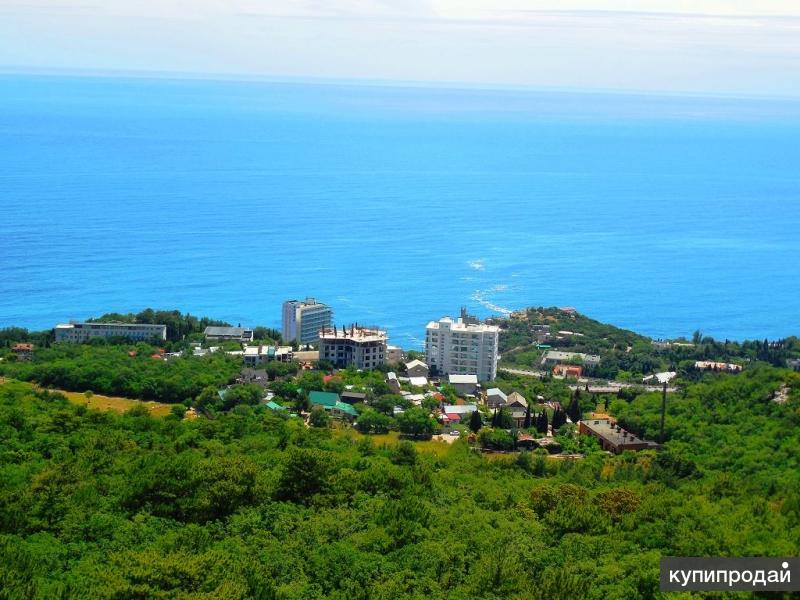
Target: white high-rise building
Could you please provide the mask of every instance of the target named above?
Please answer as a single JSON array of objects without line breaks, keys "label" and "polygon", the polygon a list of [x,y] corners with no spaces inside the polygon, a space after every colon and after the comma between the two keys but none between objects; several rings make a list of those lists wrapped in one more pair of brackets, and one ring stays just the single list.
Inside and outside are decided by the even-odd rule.
[{"label": "white high-rise building", "polygon": [[475,318],[463,317],[456,320],[446,316],[438,321],[432,321],[427,325],[425,342],[426,362],[431,369],[436,369],[440,375],[457,374],[477,375],[478,381],[491,381],[495,379],[497,370],[499,327],[480,323]]},{"label": "white high-rise building", "polygon": [[285,343],[291,343],[296,341],[300,344],[316,343],[321,329],[331,326],[333,314],[331,309],[328,305],[318,302],[313,298],[307,298],[303,300],[288,300],[283,303],[282,320],[282,338]]}]

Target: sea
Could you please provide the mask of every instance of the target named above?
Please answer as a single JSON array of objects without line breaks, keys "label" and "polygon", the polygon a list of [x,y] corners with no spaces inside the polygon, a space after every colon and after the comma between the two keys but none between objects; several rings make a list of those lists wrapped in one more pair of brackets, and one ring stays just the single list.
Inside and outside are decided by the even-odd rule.
[{"label": "sea", "polygon": [[279,327],[282,301],[311,296],[334,307],[336,324],[378,325],[389,331],[390,343],[419,349],[427,321],[457,314],[462,305],[479,316],[502,315],[527,306],[572,306],[591,317],[658,338],[689,336],[696,330],[721,339],[776,338],[800,334],[800,101],[788,99],[713,97],[364,82],[292,81],[105,74],[0,74],[0,325],[41,329],[106,313],[175,308],[244,325]]}]

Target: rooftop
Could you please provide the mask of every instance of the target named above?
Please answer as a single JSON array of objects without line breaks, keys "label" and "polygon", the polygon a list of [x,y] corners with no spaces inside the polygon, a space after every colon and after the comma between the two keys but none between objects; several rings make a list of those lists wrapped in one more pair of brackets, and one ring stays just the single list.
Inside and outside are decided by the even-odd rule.
[{"label": "rooftop", "polygon": [[450,384],[473,384],[477,385],[478,381],[477,375],[473,374],[451,374],[447,377]]},{"label": "rooftop", "polygon": [[279,347],[264,345],[260,345],[258,346],[248,346],[244,348],[244,357],[256,356],[258,357],[263,356],[274,357],[292,353],[292,346],[285,346]]},{"label": "rooftop", "polygon": [[204,333],[207,336],[239,336],[250,330],[242,327],[209,326],[205,328]]},{"label": "rooftop", "polygon": [[461,318],[454,320],[449,317],[445,317],[437,321],[430,321],[425,329],[433,329],[448,328],[453,331],[484,333],[498,333],[500,329],[499,326],[480,323],[467,323]]},{"label": "rooftop", "polygon": [[466,404],[462,405],[445,405],[442,409],[444,413],[465,414],[470,414],[478,410],[476,404]]},{"label": "rooftop", "polygon": [[422,361],[417,359],[415,359],[405,364],[407,370],[410,369],[417,367],[423,367],[428,370],[428,365]]},{"label": "rooftop", "polygon": [[387,333],[375,327],[367,327],[352,325],[349,327],[337,328],[334,326],[333,328],[325,327],[320,331],[319,338],[325,340],[353,340],[359,342],[371,342],[369,341],[384,342],[387,340]]},{"label": "rooftop", "polygon": [[622,429],[619,425],[613,424],[609,419],[590,419],[581,421],[585,427],[598,436],[615,446],[623,446],[629,444],[650,444],[654,449],[659,445],[654,442],[639,438],[632,433]]},{"label": "rooftop", "polygon": [[90,328],[105,327],[109,326],[118,327],[124,327],[129,329],[156,328],[166,328],[166,325],[162,324],[143,324],[135,323],[113,322],[71,322],[69,323],[56,325],[56,329]]},{"label": "rooftop", "polygon": [[325,406],[334,406],[340,399],[338,394],[330,392],[318,391],[314,390],[309,393],[309,399],[312,404],[317,404]]}]

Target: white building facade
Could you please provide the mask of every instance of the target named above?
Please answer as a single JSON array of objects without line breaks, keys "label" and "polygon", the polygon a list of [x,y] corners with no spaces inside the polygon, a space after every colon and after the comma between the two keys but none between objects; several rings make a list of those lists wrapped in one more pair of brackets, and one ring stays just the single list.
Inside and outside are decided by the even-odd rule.
[{"label": "white building facade", "polygon": [[331,327],[333,315],[332,309],[328,305],[318,302],[313,298],[307,298],[303,300],[288,300],[283,303],[282,316],[282,338],[285,343],[296,342],[300,344],[316,343],[321,329],[325,327]]},{"label": "white building facade", "polygon": [[54,329],[56,342],[83,343],[93,338],[125,338],[134,341],[166,340],[166,325],[160,324],[146,324],[108,323],[98,322],[94,323],[77,323],[59,324]]},{"label": "white building facade", "polygon": [[431,369],[436,369],[439,374],[475,374],[479,381],[491,381],[495,379],[497,370],[499,326],[471,322],[467,323],[461,318],[454,320],[449,317],[445,317],[437,321],[433,321],[427,324],[425,342],[426,362]]}]

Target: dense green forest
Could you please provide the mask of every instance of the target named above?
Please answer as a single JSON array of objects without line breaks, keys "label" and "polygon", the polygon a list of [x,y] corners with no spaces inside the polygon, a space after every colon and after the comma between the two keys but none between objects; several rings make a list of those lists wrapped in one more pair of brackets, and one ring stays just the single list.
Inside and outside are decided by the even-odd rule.
[{"label": "dense green forest", "polygon": [[[795,373],[766,366],[735,375],[717,375],[670,396],[665,449],[612,456],[594,450],[580,460],[549,459],[538,451],[494,457],[473,452],[463,439],[442,452],[428,452],[412,442],[382,445],[352,431],[307,426],[300,420],[242,404],[215,419],[153,418],[138,410],[119,416],[72,405],[61,396],[11,381],[0,388],[0,599],[105,598],[363,598],[630,599],[658,597],[658,560],[661,555],[797,555],[800,551],[800,377]],[[629,401],[615,400],[611,407],[626,424],[648,434],[656,427],[660,405],[657,395],[642,395]]]},{"label": "dense green forest", "polygon": [[190,403],[205,388],[212,386],[216,388],[231,383],[241,368],[240,361],[219,352],[200,357],[188,355],[162,360],[151,357],[157,349],[145,343],[114,345],[98,340],[96,344],[55,344],[51,347],[38,349],[32,361],[5,361],[0,364],[0,374],[24,381],[35,381],[41,385],[79,392],[90,391],[97,393],[172,403],[185,402]]}]

